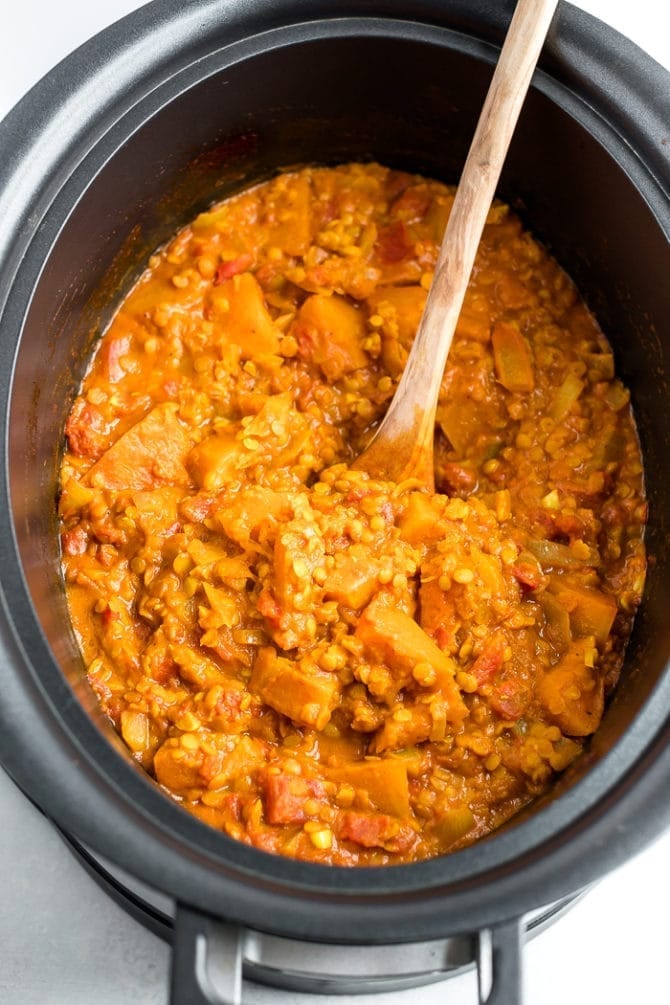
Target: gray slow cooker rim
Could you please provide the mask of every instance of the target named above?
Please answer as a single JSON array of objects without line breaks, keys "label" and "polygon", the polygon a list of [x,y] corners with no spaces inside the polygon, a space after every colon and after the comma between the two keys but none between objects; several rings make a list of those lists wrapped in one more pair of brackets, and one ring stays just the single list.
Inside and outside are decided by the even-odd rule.
[{"label": "gray slow cooker rim", "polygon": [[[241,846],[187,816],[136,773],[105,743],[102,760],[94,761],[90,752],[104,742],[62,680],[59,697],[47,696],[31,673],[31,655],[55,663],[31,611],[16,548],[8,494],[7,417],[15,345],[2,342],[0,352],[5,427],[0,548],[3,618],[0,627],[0,642],[10,671],[0,712],[5,737],[0,742],[1,760],[23,788],[55,821],[131,871],[141,865],[143,877],[181,900],[259,928],[302,938],[389,942],[427,938],[498,922],[577,890],[651,840],[670,819],[670,808],[657,798],[655,814],[647,813],[651,796],[666,789],[670,762],[664,718],[659,711],[636,722],[628,739],[636,744],[637,758],[629,764],[620,744],[571,792],[543,812],[546,824],[579,789],[578,807],[567,820],[542,829],[533,818],[492,840],[443,859],[390,869],[348,870],[294,862]],[[36,109],[47,118],[62,110],[62,83],[67,80],[65,106],[89,87],[91,66],[127,61],[152,36],[151,56],[159,49],[165,62],[187,47],[183,32],[175,34],[184,17],[212,11],[212,3],[190,4],[188,14],[173,0],[146,6],[82,47],[35,88],[0,126],[0,149],[18,150],[13,164],[0,169],[0,192],[15,192],[24,158],[39,147],[42,133],[35,126]],[[26,272],[25,246],[38,236],[52,206],[76,168],[54,158],[50,167],[37,159],[45,182],[36,193],[38,208],[21,236],[22,214],[20,200],[0,225],[0,308],[8,327],[20,332],[21,318],[11,315]],[[640,62],[667,86],[667,74],[627,41],[608,29],[609,45],[630,56],[640,103],[655,98],[648,75],[637,72]],[[645,193],[664,220],[669,237],[667,195],[657,183],[668,160],[648,164],[634,147],[631,168],[645,175]],[[593,44],[596,21],[565,5],[560,26],[573,49],[585,29]],[[289,0],[272,5],[273,16],[303,16],[307,3]],[[228,5],[242,26],[246,10],[250,23],[267,5],[236,2]],[[615,775],[616,783],[597,788],[598,767]],[[64,728],[63,715],[71,713],[83,728],[73,733]],[[157,20],[175,49],[156,45]],[[455,4],[464,17],[492,5]],[[654,693],[667,700],[670,683],[667,672]],[[523,870],[515,869],[515,844],[524,849]],[[108,115],[103,133],[122,117],[118,108]],[[596,51],[601,59],[608,49],[598,28]],[[318,25],[317,5],[310,5],[308,23]],[[351,932],[350,909],[356,905],[358,930]],[[554,63],[560,46],[554,38],[548,61]],[[439,12],[440,3],[421,4],[421,11]],[[267,28],[255,40],[260,45],[271,41]],[[362,9],[367,3],[356,5],[356,21],[363,25]],[[153,88],[144,86],[147,74],[140,85],[144,99]],[[28,122],[33,126],[33,142],[26,141]],[[620,834],[618,846],[611,845],[611,832]],[[62,769],[70,772],[66,783],[57,777]],[[130,791],[147,799],[133,804]],[[14,282],[8,311],[3,303]],[[408,924],[398,931],[399,911]],[[341,25],[345,9],[339,6],[336,19]]]}]

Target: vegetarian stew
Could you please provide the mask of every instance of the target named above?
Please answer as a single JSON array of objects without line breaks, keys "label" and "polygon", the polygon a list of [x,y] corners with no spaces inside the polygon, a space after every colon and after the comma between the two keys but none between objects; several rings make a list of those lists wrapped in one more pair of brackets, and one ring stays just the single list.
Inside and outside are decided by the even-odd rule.
[{"label": "vegetarian stew", "polygon": [[455,850],[492,831],[544,791],[578,755],[600,721],[619,672],[645,575],[643,469],[627,390],[616,377],[611,349],[569,278],[504,203],[493,205],[442,384],[435,441],[436,492],[376,480],[351,468],[390,402],[420,319],[455,190],[446,185],[370,163],[283,173],[204,212],[155,255],[104,334],[67,422],[59,504],[64,576],[72,621],[93,690],[134,757],[169,795],[211,826],[260,849],[306,860],[346,866],[406,863]]}]

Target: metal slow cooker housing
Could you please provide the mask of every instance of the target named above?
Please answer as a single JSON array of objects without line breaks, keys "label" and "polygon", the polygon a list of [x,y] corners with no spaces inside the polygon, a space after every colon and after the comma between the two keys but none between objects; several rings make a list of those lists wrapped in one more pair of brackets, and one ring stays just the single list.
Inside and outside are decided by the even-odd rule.
[{"label": "metal slow cooker housing", "polygon": [[178,901],[173,1001],[216,1001],[194,969],[212,918],[289,938],[348,944],[408,943],[479,932],[491,952],[493,979],[487,1001],[511,1004],[516,994],[519,919],[525,912],[569,895],[620,863],[654,837],[670,820],[670,679],[669,428],[666,418],[670,341],[670,76],[629,41],[567,4],[561,4],[515,136],[500,190],[573,276],[613,344],[619,373],[631,389],[645,461],[650,508],[648,581],[620,687],[587,751],[546,798],[502,831],[463,852],[410,866],[351,871],[276,858],[233,841],[180,810],[138,769],[94,705],[69,623],[60,573],[55,499],[63,424],[96,338],[154,248],[207,203],[292,164],[371,159],[456,182],[513,4],[478,0],[330,0],[156,0],[93,39],[51,72],[0,125],[0,403],[3,423],[0,522],[1,659],[0,760],[26,793],[64,830],[110,861]]}]

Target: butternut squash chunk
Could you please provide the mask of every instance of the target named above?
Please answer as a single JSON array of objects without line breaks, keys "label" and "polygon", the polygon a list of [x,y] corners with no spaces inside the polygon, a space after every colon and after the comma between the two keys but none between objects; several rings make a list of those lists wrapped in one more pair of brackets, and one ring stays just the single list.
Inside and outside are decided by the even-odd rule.
[{"label": "butternut squash chunk", "polygon": [[381,728],[377,732],[372,741],[370,748],[370,753],[379,754],[392,750],[402,750],[424,742],[430,738],[435,724],[428,705],[420,703],[406,703],[398,705],[390,712]]},{"label": "butternut squash chunk", "polygon": [[329,776],[339,784],[347,783],[355,789],[363,789],[371,801],[380,811],[403,817],[410,816],[409,789],[406,764],[398,758],[384,758],[382,759],[370,759],[349,764],[331,771]]},{"label": "butternut squash chunk", "polygon": [[435,689],[442,693],[447,703],[449,722],[460,723],[466,714],[466,709],[454,678],[455,670],[453,660],[443,652],[423,629],[406,613],[391,604],[382,596],[377,596],[362,613],[355,634],[360,639],[371,656],[387,664],[392,671],[396,671],[404,678],[411,679],[412,670],[419,664],[426,663],[433,669],[435,676]]},{"label": "butternut squash chunk", "polygon": [[229,538],[246,548],[257,536],[263,526],[277,521],[287,512],[287,498],[282,494],[265,487],[251,484],[236,492],[227,494],[215,514],[217,523]]},{"label": "butternut squash chunk", "polygon": [[186,485],[189,479],[184,462],[190,447],[189,437],[177,414],[178,406],[172,403],[165,403],[155,407],[117,440],[90,469],[88,476],[91,485],[112,490],[138,490],[154,488],[164,483]]},{"label": "butternut squash chunk", "polygon": [[157,781],[172,792],[182,795],[190,790],[203,787],[204,783],[200,773],[204,758],[202,751],[198,746],[194,749],[186,749],[180,746],[177,738],[171,738],[164,742],[155,753],[153,765]]},{"label": "butternut squash chunk", "polygon": [[315,294],[307,298],[300,309],[292,330],[298,343],[300,355],[314,363],[329,380],[337,380],[347,374],[365,366],[369,360],[361,345],[365,336],[365,326],[362,312],[338,294],[329,295]]},{"label": "butternut squash chunk", "polygon": [[291,660],[279,656],[271,646],[260,650],[254,664],[249,686],[252,693],[257,693],[267,705],[299,724],[322,731],[328,723],[339,700],[341,688],[339,680],[335,675],[314,670],[308,673]]},{"label": "butternut squash chunk", "polygon": [[589,665],[592,661],[594,641],[593,637],[576,640],[556,666],[539,677],[536,687],[536,696],[549,715],[566,735],[579,737],[591,735],[599,726],[604,711],[604,681],[600,674]]},{"label": "butternut squash chunk", "polygon": [[211,320],[217,323],[219,335],[224,342],[231,343],[241,348],[243,357],[253,359],[278,352],[280,334],[274,323],[266,305],[262,289],[253,275],[247,271],[224,281],[212,289],[209,302],[208,315]]},{"label": "butternut squash chunk", "polygon": [[439,539],[442,533],[438,523],[442,510],[439,497],[428,495],[424,492],[417,491],[409,494],[406,509],[399,523],[401,538],[411,544],[416,545]]},{"label": "butternut squash chunk", "polygon": [[191,450],[186,460],[186,465],[197,486],[209,492],[216,492],[236,476],[243,447],[232,433],[221,433],[209,436]]},{"label": "butternut squash chunk", "polygon": [[361,608],[370,600],[375,590],[379,588],[379,564],[373,558],[369,550],[361,545],[353,544],[346,551],[335,553],[333,568],[329,570],[324,590],[325,599],[332,599],[352,609]]}]

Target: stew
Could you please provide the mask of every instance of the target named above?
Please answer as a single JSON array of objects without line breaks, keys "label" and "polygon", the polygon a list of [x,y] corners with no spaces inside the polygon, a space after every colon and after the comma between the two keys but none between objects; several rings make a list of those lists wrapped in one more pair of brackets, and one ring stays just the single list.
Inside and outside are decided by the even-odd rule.
[{"label": "stew", "polygon": [[154,256],[103,336],[67,422],[59,504],[64,575],[70,611],[92,688],[134,757],[169,795],[211,826],[265,851],[339,866],[407,863],[460,848],[495,829],[541,793],[578,755],[601,720],[606,699],[615,685],[645,577],[643,469],[627,390],[616,377],[612,350],[569,278],[504,203],[493,205],[442,384],[435,447],[436,492],[379,481],[351,468],[393,396],[421,315],[454,192],[440,183],[370,163],[284,173],[205,211]]}]

